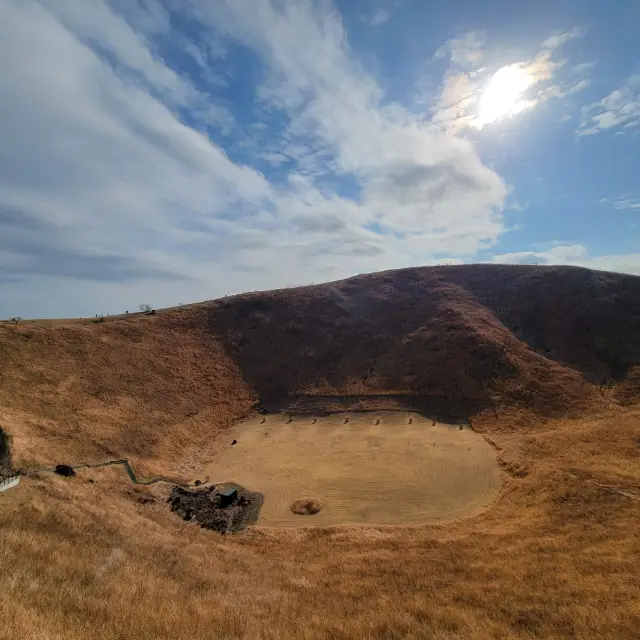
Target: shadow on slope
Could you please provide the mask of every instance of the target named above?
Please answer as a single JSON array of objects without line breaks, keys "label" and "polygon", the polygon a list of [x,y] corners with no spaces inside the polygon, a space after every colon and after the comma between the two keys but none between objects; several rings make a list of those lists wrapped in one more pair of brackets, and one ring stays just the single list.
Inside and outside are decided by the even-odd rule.
[{"label": "shadow on slope", "polygon": [[485,306],[519,339],[543,356],[578,370],[590,381],[600,385],[624,380],[632,367],[640,363],[640,278],[636,276],[596,271],[575,267],[549,267],[518,265],[500,266],[479,266],[473,267],[451,267],[446,270],[447,280],[462,287],[480,303]]},{"label": "shadow on slope", "polygon": [[[640,288],[640,278],[595,273],[580,269],[471,265],[459,267],[409,269],[362,276],[324,285],[243,295],[212,303],[208,311],[209,325],[261,399],[269,401],[292,395],[356,395],[401,394],[436,400],[452,412],[516,406],[544,415],[559,415],[579,409],[591,394],[587,379],[618,378],[635,362],[640,362],[640,337],[624,311],[635,313],[634,291]],[[622,338],[605,321],[606,317],[626,333]],[[597,349],[585,338],[593,334]]]}]

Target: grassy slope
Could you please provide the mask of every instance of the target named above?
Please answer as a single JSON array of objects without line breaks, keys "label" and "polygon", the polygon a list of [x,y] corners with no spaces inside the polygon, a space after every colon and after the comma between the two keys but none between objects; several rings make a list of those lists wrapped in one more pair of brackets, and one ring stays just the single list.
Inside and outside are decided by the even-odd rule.
[{"label": "grassy slope", "polygon": [[252,403],[252,393],[232,361],[225,356],[220,345],[203,329],[203,311],[188,308],[183,312],[167,312],[162,316],[139,316],[96,323],[86,320],[54,325],[39,323],[0,327],[0,422],[12,432],[19,463],[29,466],[54,462],[92,460],[126,456],[153,472],[178,471],[177,461],[181,460],[186,472],[197,465],[209,438],[247,412]]},{"label": "grassy slope", "polygon": [[[24,480],[19,489],[0,495],[0,555],[4,588],[0,590],[0,637],[144,637],[148,638],[297,637],[633,637],[640,625],[639,551],[634,533],[640,527],[639,410],[614,403],[616,390],[628,404],[638,399],[640,279],[575,269],[500,267],[452,267],[377,274],[312,288],[251,295],[167,311],[148,317],[0,326],[0,424],[13,434],[16,465],[128,456],[149,471],[189,476],[207,456],[208,444],[259,397],[268,400],[290,393],[420,393],[451,407],[470,406],[499,451],[506,481],[499,501],[482,516],[439,528],[340,529],[289,532],[258,530],[243,538],[223,539],[175,519],[162,502],[164,488],[141,489],[122,484],[119,469],[86,472],[72,481],[50,476]],[[513,432],[502,428],[515,410],[539,424]],[[620,387],[600,393],[582,377],[612,380]],[[560,418],[560,414],[577,414],[588,400],[593,410],[587,419]],[[545,414],[556,417],[545,425],[532,418]]]}]

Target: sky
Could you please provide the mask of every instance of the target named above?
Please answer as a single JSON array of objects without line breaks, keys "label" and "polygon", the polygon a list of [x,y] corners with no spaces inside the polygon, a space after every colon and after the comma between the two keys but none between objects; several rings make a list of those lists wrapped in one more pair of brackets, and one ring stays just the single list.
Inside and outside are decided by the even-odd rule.
[{"label": "sky", "polygon": [[144,302],[158,308],[241,292],[325,282],[361,273],[421,265],[472,263],[568,264],[640,275],[640,4],[635,0],[448,1],[393,0],[0,0],[0,317],[67,317],[122,313]]}]

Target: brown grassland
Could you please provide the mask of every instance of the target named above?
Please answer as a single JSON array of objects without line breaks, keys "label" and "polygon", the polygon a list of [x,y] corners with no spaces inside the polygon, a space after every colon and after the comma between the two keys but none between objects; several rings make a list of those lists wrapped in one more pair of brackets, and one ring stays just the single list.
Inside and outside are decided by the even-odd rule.
[{"label": "brown grassland", "polygon": [[80,321],[0,323],[0,426],[12,435],[14,467],[23,468],[128,457],[142,474],[160,473],[187,480],[200,477],[222,437],[259,402],[297,409],[305,396],[316,410],[351,404],[464,416],[496,451],[503,476],[498,498],[480,514],[441,525],[290,528],[253,527],[239,536],[222,536],[178,519],[166,506],[167,485],[131,486],[120,467],[82,471],[73,479],[43,473],[25,477],[17,488],[0,494],[0,638],[534,638],[638,638],[640,626],[640,278],[568,268],[469,266],[387,272],[314,287],[246,295],[143,315]]}]

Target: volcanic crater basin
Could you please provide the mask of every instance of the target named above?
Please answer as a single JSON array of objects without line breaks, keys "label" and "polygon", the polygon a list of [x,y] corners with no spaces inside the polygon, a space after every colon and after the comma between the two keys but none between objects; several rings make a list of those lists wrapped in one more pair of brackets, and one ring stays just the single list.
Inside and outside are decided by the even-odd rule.
[{"label": "volcanic crater basin", "polygon": [[[232,481],[264,495],[264,502],[257,525],[276,527],[325,526],[350,524],[389,525],[437,523],[472,515],[487,507],[497,496],[500,485],[500,473],[495,452],[487,442],[467,425],[438,423],[417,413],[398,412],[344,413],[320,417],[275,414],[253,417],[236,424],[221,443],[205,473],[215,482]],[[323,507],[316,514],[302,515],[292,512],[292,504],[301,499],[316,499]]]}]

